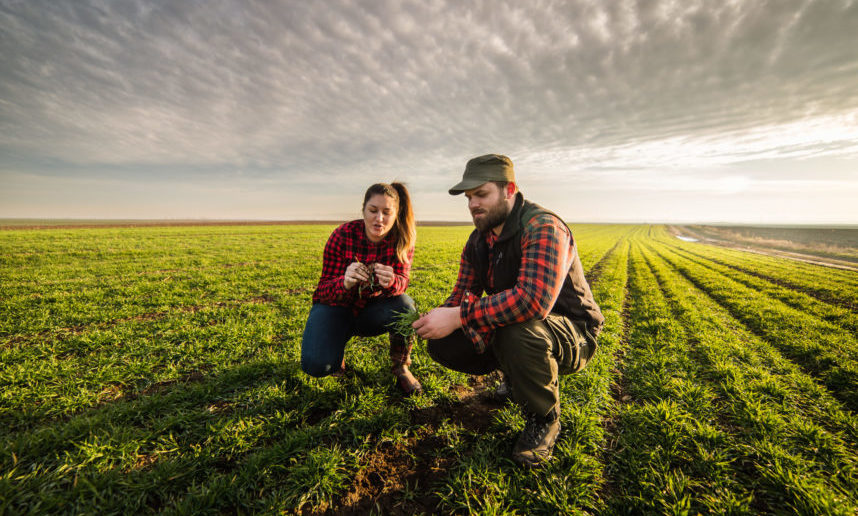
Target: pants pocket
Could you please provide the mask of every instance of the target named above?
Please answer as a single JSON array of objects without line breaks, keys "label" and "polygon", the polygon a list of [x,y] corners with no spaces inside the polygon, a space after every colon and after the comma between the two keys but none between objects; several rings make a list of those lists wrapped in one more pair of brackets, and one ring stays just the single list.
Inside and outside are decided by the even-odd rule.
[{"label": "pants pocket", "polygon": [[580,329],[583,335],[583,342],[579,346],[579,353],[580,357],[578,371],[582,370],[595,354],[598,348],[598,344],[595,336],[594,336],[586,329],[586,325],[581,324]]},{"label": "pants pocket", "polygon": [[595,338],[586,329],[585,324],[578,324],[563,316],[551,315],[545,320],[554,335],[556,346],[555,356],[558,364],[558,374],[565,375],[581,371],[592,358],[598,346]]}]

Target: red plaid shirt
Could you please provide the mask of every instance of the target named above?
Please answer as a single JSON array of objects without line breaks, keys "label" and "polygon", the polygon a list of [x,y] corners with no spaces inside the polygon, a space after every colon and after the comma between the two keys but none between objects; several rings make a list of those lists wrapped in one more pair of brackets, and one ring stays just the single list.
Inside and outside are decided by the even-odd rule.
[{"label": "red plaid shirt", "polygon": [[[475,268],[468,260],[464,251],[461,256],[458,279],[452,293],[445,302],[443,306],[461,306],[460,314],[463,330],[469,336],[478,352],[483,353],[491,340],[495,328],[547,317],[558,297],[575,255],[574,242],[569,229],[557,218],[547,214],[536,216],[525,225],[521,238],[522,254],[521,265],[515,287],[481,298],[483,292],[477,281]],[[490,249],[489,264],[493,264],[493,245],[498,238],[490,230],[485,237]],[[492,281],[492,269],[488,270],[488,279]]]},{"label": "red plaid shirt", "polygon": [[[364,221],[360,219],[342,224],[331,234],[324,249],[322,274],[313,296],[313,303],[350,307],[356,312],[363,308],[372,297],[393,297],[403,294],[407,289],[414,248],[409,249],[407,263],[400,263],[396,254],[395,241],[392,233],[378,243],[371,242],[366,235]],[[395,275],[394,280],[388,288],[377,285],[371,289],[367,286],[361,288],[357,285],[347,291],[343,284],[345,269],[356,260],[364,264],[381,263],[393,267]]]}]

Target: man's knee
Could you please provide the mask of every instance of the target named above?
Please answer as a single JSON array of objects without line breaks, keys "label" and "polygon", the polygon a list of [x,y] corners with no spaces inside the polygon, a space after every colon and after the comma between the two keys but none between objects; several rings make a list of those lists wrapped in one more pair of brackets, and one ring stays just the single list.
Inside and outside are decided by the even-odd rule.
[{"label": "man's knee", "polygon": [[450,361],[445,351],[449,348],[443,345],[443,341],[435,340],[428,340],[426,343],[426,349],[428,354],[432,360],[446,367],[449,367]]},{"label": "man's knee", "polygon": [[499,328],[496,330],[493,344],[498,351],[502,353],[515,350],[520,351],[525,348],[540,352],[544,350],[548,352],[551,348],[551,335],[541,320],[534,319],[528,321]]},{"label": "man's knee", "polygon": [[471,342],[460,329],[441,339],[427,341],[426,351],[434,361],[447,368],[466,373],[480,375],[489,373],[497,368],[497,363],[491,353],[476,353]]}]

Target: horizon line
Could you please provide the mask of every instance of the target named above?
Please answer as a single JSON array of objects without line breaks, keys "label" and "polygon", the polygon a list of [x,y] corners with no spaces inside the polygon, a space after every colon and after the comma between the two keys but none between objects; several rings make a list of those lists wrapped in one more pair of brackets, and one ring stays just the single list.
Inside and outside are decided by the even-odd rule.
[{"label": "horizon line", "polygon": [[[22,229],[44,227],[70,227],[90,225],[100,226],[169,225],[323,225],[341,224],[354,219],[242,219],[190,218],[47,218],[24,217],[0,217],[0,229]],[[752,222],[718,221],[594,221],[576,220],[572,222],[564,219],[566,223],[589,224],[659,225],[699,225],[732,226],[831,227],[858,229],[858,222],[809,222],[805,223],[789,222]],[[473,225],[471,220],[416,220],[418,226],[458,226]]]}]

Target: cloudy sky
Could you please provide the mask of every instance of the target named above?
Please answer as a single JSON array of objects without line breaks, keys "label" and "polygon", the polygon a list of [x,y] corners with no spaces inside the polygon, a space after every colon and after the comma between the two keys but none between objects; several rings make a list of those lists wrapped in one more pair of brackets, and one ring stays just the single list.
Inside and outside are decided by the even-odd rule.
[{"label": "cloudy sky", "polygon": [[405,180],[413,193],[418,220],[468,220],[464,199],[445,193],[459,179],[468,158],[490,152],[511,156],[524,195],[575,222],[630,221],[784,223],[858,223],[858,0],[696,1],[442,1],[266,1],[0,0],[0,217],[99,218],[334,219],[357,218],[364,189],[375,181]]}]

